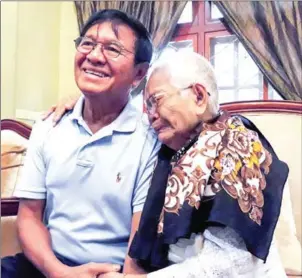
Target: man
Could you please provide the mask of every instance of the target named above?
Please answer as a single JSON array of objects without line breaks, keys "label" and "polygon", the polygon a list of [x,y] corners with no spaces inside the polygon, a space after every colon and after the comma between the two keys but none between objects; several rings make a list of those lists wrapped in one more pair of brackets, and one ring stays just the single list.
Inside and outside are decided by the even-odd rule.
[{"label": "man", "polygon": [[[140,22],[117,10],[103,10],[91,16],[83,28],[80,37],[75,40],[77,50],[74,65],[76,83],[83,95],[78,101],[73,111],[67,114],[54,129],[50,120],[37,123],[32,131],[21,181],[17,186],[14,196],[21,198],[17,220],[17,228],[24,254],[2,259],[2,277],[64,277],[91,278],[108,271],[118,271],[126,256],[129,238],[136,230],[146,196],[155,162],[159,144],[153,133],[148,132],[149,126],[142,119],[141,115],[133,105],[129,96],[130,89],[139,83],[146,73],[152,56],[152,44],[148,32]],[[130,267],[132,261],[128,257],[125,267]]]}]

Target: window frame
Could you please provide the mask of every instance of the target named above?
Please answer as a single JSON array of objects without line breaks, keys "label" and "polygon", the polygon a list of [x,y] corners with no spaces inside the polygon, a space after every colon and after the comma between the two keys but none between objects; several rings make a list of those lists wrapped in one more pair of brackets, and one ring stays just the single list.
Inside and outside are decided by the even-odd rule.
[{"label": "window frame", "polygon": [[[178,24],[171,40],[177,42],[177,41],[193,39],[194,50],[198,53],[204,56],[208,59],[210,58],[210,40],[215,37],[233,35],[233,33],[229,30],[226,27],[223,23],[223,18],[219,19],[211,19],[211,5],[214,3],[210,1],[192,1],[192,22]],[[258,100],[269,100],[268,81],[262,73],[263,77],[262,86],[263,91],[262,98]]]}]

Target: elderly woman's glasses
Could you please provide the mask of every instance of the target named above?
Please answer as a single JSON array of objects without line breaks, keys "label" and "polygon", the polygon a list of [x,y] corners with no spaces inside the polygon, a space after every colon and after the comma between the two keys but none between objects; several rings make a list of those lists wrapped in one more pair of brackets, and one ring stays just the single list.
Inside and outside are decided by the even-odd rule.
[{"label": "elderly woman's glasses", "polygon": [[116,58],[120,56],[121,55],[125,56],[124,53],[126,52],[134,54],[134,53],[126,49],[120,45],[116,43],[112,42],[106,43],[100,43],[95,41],[90,38],[86,37],[80,37],[74,40],[76,49],[81,53],[86,54],[88,54],[95,49],[97,45],[100,45],[103,55],[107,58]]},{"label": "elderly woman's glasses", "polygon": [[[145,100],[145,104],[147,111],[148,114],[150,115],[154,115],[156,112],[159,105],[159,100],[163,97],[168,95],[167,93],[163,92],[159,92],[152,95],[147,99]],[[179,89],[179,93],[182,91],[192,88],[194,84],[193,84],[189,86],[181,89]],[[210,97],[210,93],[208,92],[207,93]]]},{"label": "elderly woman's glasses", "polygon": [[166,94],[162,92],[160,92],[152,95],[147,99],[145,100],[145,104],[148,114],[151,115],[155,114],[157,110],[158,104],[159,99]]}]

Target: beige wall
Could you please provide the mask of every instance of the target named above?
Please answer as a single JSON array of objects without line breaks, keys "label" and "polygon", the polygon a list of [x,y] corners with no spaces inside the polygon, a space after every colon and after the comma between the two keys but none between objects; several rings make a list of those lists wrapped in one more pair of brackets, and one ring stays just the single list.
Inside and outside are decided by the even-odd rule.
[{"label": "beige wall", "polygon": [[74,39],[79,36],[78,27],[75,8],[73,2],[61,2],[61,9],[60,39],[60,45],[59,68],[60,75],[59,80],[58,95],[59,99],[65,96],[79,92],[79,91],[75,83],[73,74],[74,70],[74,58],[75,52]]},{"label": "beige wall", "polygon": [[76,18],[76,14],[73,2],[41,2],[1,2],[1,9],[1,118],[15,118],[17,110],[36,112],[44,111],[59,100],[62,96],[67,95],[76,91],[76,87],[73,79],[73,57],[75,52],[74,48],[73,39],[77,37],[78,33],[78,28]]},{"label": "beige wall", "polygon": [[17,14],[18,2],[2,2],[1,5],[1,119],[6,117],[10,118],[14,116],[15,104],[15,73],[16,63],[15,59],[16,51],[17,27]]}]

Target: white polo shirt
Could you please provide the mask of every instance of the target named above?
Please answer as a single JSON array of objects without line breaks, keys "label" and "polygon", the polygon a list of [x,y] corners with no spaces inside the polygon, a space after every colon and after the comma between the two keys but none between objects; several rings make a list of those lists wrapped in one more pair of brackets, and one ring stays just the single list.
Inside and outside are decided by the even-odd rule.
[{"label": "white polo shirt", "polygon": [[46,199],[45,218],[45,223],[50,233],[54,252],[77,263],[82,264],[90,262],[103,262],[123,264],[126,255],[131,226],[132,214],[142,210],[150,183],[160,144],[150,127],[148,121],[130,100],[118,118],[109,125],[92,134],[82,117],[83,96],[77,103],[73,111],[65,115],[54,129],[50,119],[36,123],[32,131],[20,182],[17,186],[14,195],[21,198],[38,199]]}]

